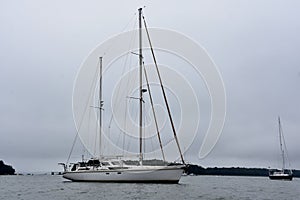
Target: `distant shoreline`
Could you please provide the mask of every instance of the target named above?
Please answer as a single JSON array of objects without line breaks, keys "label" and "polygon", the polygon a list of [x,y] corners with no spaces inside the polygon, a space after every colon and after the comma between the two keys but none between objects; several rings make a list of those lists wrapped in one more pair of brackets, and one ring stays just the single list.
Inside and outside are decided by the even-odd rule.
[{"label": "distant shoreline", "polygon": [[[261,176],[265,177],[269,175],[269,169],[265,168],[256,168],[236,167],[212,167],[204,168],[200,166],[196,165],[190,164],[185,171],[187,175],[211,175],[230,176]],[[294,177],[300,177],[300,170],[292,170],[293,172]]]}]

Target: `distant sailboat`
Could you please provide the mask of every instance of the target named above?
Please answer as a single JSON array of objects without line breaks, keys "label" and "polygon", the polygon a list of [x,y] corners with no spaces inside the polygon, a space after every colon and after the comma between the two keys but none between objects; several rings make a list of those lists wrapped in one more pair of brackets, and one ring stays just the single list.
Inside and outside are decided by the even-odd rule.
[{"label": "distant sailboat", "polygon": [[[64,164],[64,170],[63,177],[73,181],[87,181],[110,182],[140,182],[163,183],[178,183],[185,168],[185,164],[181,150],[179,145],[168,104],[162,84],[160,81],[162,91],[166,105],[172,127],[173,133],[179,152],[181,158],[182,164],[176,164],[161,166],[152,166],[143,164],[142,132],[143,120],[142,116],[143,94],[148,91],[151,99],[150,90],[145,69],[143,65],[143,58],[142,43],[141,39],[142,35],[142,8],[138,9],[139,13],[139,71],[140,69],[139,77],[140,81],[139,90],[139,111],[139,165],[132,165],[126,164],[120,156],[111,157],[113,156],[107,157],[101,155],[96,158],[92,158],[87,161],[78,162],[74,164],[70,165],[68,163]],[[102,95],[102,57],[100,57],[100,90],[99,103],[100,101],[99,110],[100,113],[99,118],[99,125],[101,131],[102,123],[102,108],[103,104]],[[145,75],[147,83],[147,89],[142,89],[142,75]],[[155,63],[159,80],[162,81],[158,70],[157,64]],[[144,21],[148,39],[150,40],[145,21]],[[160,139],[159,133],[158,134],[160,145],[162,151],[162,145]],[[150,44],[153,57],[154,57],[152,46]]]},{"label": "distant sailboat", "polygon": [[282,128],[281,124],[280,117],[278,117],[279,129],[279,138],[280,146],[282,161],[282,169],[280,170],[269,170],[269,178],[272,180],[292,180],[293,178],[293,174],[291,169],[286,169],[285,164],[286,166],[286,162],[287,154],[285,150],[285,143]]}]

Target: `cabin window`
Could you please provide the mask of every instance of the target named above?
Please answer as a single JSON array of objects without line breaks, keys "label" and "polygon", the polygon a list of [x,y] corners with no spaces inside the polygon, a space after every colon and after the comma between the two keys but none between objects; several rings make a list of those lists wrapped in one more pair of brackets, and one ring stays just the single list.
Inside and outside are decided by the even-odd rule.
[{"label": "cabin window", "polygon": [[83,162],[79,162],[79,166],[81,167],[85,167],[86,165],[87,164]]},{"label": "cabin window", "polygon": [[107,175],[109,175],[108,171],[106,174]]},{"label": "cabin window", "polygon": [[114,165],[120,165],[120,163],[116,161],[110,162]]},{"label": "cabin window", "polygon": [[117,174],[121,174],[121,172],[117,172]]},{"label": "cabin window", "polygon": [[75,171],[78,165],[76,164],[74,164],[71,169],[71,171]]},{"label": "cabin window", "polygon": [[110,164],[107,162],[102,162],[101,164],[104,166],[108,166]]}]

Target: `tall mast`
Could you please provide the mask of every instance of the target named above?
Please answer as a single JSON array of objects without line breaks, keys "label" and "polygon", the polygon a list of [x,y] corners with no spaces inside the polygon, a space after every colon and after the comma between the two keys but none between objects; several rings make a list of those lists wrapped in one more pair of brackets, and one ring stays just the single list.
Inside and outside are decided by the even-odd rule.
[{"label": "tall mast", "polygon": [[285,165],[284,151],[282,141],[282,129],[280,119],[280,117],[278,117],[279,129],[279,134],[280,148],[282,156],[282,171],[284,171]]},{"label": "tall mast", "polygon": [[103,105],[102,94],[102,57],[99,57],[100,66],[99,75],[99,158],[100,158],[102,153],[101,149],[102,145],[102,109]]},{"label": "tall mast", "polygon": [[142,86],[142,66],[143,62],[142,49],[142,8],[140,8],[138,9],[139,15],[139,74],[140,84],[139,88],[140,98],[139,111],[140,109],[139,120],[139,157],[139,164],[142,165],[143,156],[142,147],[142,122],[143,124],[142,117],[142,105],[143,101]]}]

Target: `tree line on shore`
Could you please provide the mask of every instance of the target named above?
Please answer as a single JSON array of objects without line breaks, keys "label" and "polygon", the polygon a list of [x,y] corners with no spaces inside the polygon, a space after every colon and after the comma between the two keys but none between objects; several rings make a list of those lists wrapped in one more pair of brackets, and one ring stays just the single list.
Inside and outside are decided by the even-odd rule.
[{"label": "tree line on shore", "polygon": [[[254,168],[234,167],[224,167],[220,168],[216,167],[210,168],[205,168],[197,165],[189,164],[184,172],[188,175],[194,174],[192,175],[209,175],[238,176],[268,176],[269,174],[269,169],[263,168]],[[300,177],[300,170],[292,170],[293,172],[294,177]]]},{"label": "tree line on shore", "polygon": [[8,165],[6,165],[1,159],[0,162],[0,175],[13,175],[15,174],[15,170],[12,166]]}]

